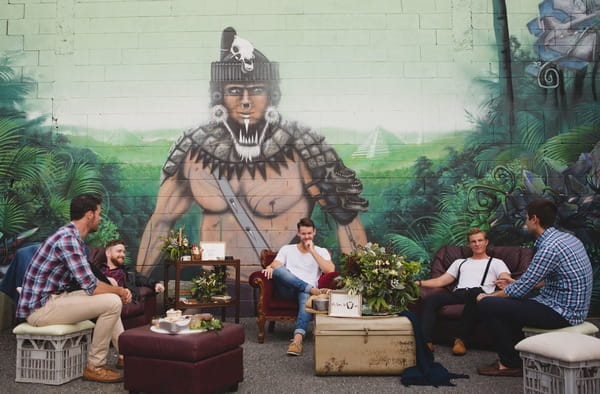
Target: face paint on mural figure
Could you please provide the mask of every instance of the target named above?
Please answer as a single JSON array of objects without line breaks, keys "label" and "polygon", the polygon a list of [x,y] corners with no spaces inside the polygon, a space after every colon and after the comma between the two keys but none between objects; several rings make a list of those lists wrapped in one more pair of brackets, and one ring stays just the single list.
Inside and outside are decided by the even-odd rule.
[{"label": "face paint on mural figure", "polygon": [[353,170],[346,167],[335,151],[320,134],[293,121],[283,120],[277,109],[280,99],[278,63],[272,62],[247,40],[239,37],[233,28],[225,28],[221,40],[220,59],[211,64],[211,119],[199,127],[186,131],[174,144],[162,170],[161,183],[155,209],[144,230],[137,259],[137,270],[146,275],[159,263],[161,255],[161,237],[166,236],[178,220],[196,204],[202,209],[199,240],[226,242],[227,253],[242,261],[242,278],[259,269],[259,255],[262,249],[277,249],[290,243],[296,236],[297,218],[310,216],[316,203],[336,222],[341,252],[349,252],[354,246],[366,244],[366,235],[358,214],[367,210],[368,201],[361,197],[362,184]]},{"label": "face paint on mural figure", "polygon": [[224,85],[224,94],[223,103],[227,111],[229,116],[227,128],[229,130],[239,156],[247,160],[251,160],[259,156],[260,152],[260,146],[265,135],[267,126],[263,121],[261,126],[259,123],[263,120],[268,104],[268,97],[265,83],[238,83]]}]

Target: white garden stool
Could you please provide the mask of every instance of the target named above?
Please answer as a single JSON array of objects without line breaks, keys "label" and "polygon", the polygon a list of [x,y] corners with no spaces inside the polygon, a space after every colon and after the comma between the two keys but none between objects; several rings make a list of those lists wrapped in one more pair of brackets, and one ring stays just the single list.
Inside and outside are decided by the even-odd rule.
[{"label": "white garden stool", "polygon": [[600,329],[594,324],[590,322],[585,321],[578,325],[565,327],[558,329],[544,329],[532,327],[523,327],[522,331],[526,337],[528,337],[539,334],[551,332],[565,332],[576,333],[586,335],[596,336]]},{"label": "white garden stool", "polygon": [[62,384],[82,376],[87,360],[88,348],[91,342],[91,335],[95,324],[88,320],[72,324],[61,324],[36,327],[23,322],[13,329],[17,339],[16,375],[15,382],[21,382],[40,383],[54,385]]},{"label": "white garden stool", "polygon": [[523,393],[557,393],[573,394],[582,393],[600,393],[600,339],[591,336],[567,332],[551,332],[532,336],[524,339],[515,346],[523,360]]}]

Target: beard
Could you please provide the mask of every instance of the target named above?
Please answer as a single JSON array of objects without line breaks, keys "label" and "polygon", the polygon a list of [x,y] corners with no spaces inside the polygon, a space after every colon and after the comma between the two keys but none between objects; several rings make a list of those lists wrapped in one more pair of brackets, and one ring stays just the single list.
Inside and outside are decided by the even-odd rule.
[{"label": "beard", "polygon": [[122,267],[124,264],[124,258],[121,262],[118,258],[115,258],[111,257],[110,259],[111,263],[118,267]]}]

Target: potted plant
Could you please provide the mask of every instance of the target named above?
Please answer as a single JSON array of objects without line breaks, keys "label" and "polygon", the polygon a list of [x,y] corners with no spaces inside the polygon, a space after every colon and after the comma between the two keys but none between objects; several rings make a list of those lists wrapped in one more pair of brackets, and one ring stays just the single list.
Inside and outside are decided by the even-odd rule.
[{"label": "potted plant", "polygon": [[223,265],[216,265],[212,271],[206,270],[191,280],[192,283],[191,292],[194,297],[202,303],[206,303],[210,302],[212,296],[225,295],[227,287],[226,285],[227,271],[227,267]]},{"label": "potted plant", "polygon": [[406,261],[404,257],[396,254],[388,253],[385,248],[373,243],[368,243],[363,247],[359,247],[349,254],[343,254],[341,258],[342,264],[342,274],[338,279],[339,283],[351,294],[361,294],[363,299],[364,313],[369,314],[369,312],[378,314],[387,313],[396,313],[406,310],[408,303],[417,299],[419,294],[419,288],[414,282],[413,276],[420,271],[420,263],[416,261]]}]

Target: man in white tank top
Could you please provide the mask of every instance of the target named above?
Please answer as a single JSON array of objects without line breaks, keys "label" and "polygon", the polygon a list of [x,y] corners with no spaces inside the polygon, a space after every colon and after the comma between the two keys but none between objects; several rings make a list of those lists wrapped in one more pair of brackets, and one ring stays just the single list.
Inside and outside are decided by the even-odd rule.
[{"label": "man in white tank top", "polygon": [[477,295],[481,293],[491,293],[495,291],[496,286],[495,282],[499,279],[511,280],[510,271],[502,260],[488,256],[486,250],[489,242],[485,232],[477,228],[472,228],[468,234],[469,245],[473,253],[472,257],[455,260],[444,274],[436,278],[416,282],[419,286],[437,288],[445,287],[456,281],[456,286],[453,292],[436,293],[424,299],[424,309],[422,319],[422,327],[425,341],[430,349],[433,350],[431,335],[435,323],[437,312],[442,306],[454,304],[465,304],[460,323],[460,337],[455,338],[452,350],[454,355],[461,356],[467,353],[466,343],[470,337],[477,321],[476,312],[477,308],[476,301]]},{"label": "man in white tank top", "polygon": [[299,308],[293,340],[287,349],[287,354],[297,356],[302,353],[302,342],[308,328],[311,316],[305,309],[305,304],[310,295],[316,295],[322,293],[318,286],[318,280],[322,274],[335,271],[335,267],[327,250],[314,245],[313,241],[316,231],[314,223],[308,218],[303,218],[297,223],[299,243],[283,246],[279,251],[273,262],[262,271],[267,278],[273,278],[276,291],[281,297],[297,300]]}]

